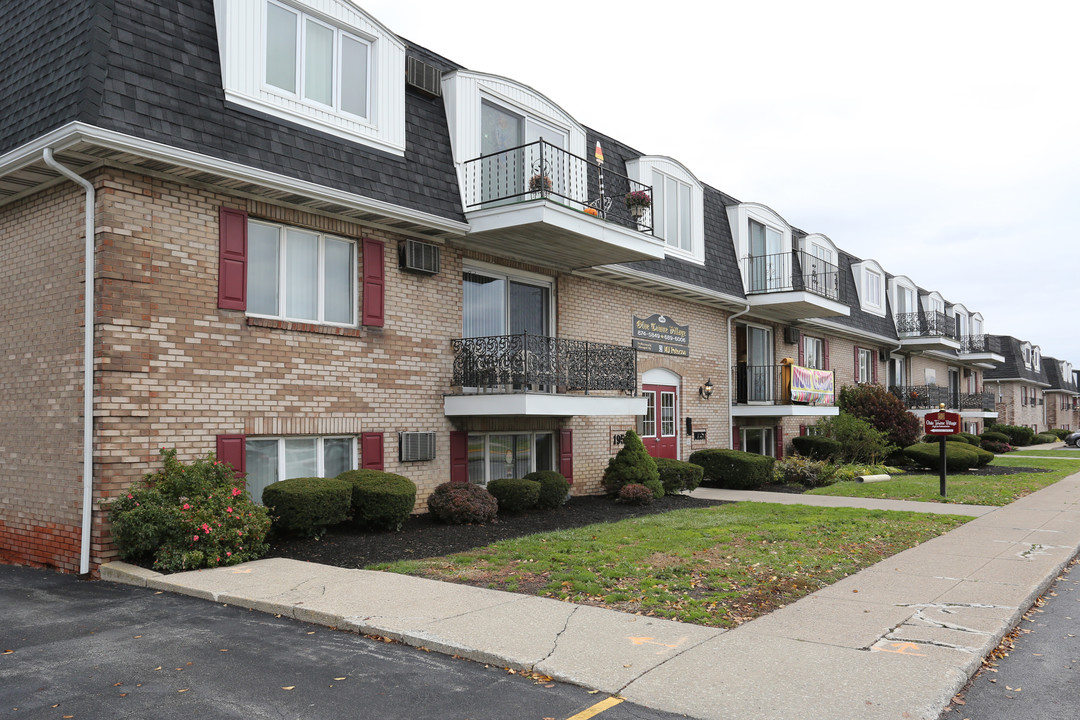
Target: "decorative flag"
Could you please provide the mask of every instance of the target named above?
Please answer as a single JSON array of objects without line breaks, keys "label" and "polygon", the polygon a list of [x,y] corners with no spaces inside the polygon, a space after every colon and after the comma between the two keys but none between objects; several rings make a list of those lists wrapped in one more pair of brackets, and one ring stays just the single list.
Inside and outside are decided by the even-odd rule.
[{"label": "decorative flag", "polygon": [[599,140],[596,144],[595,155],[595,159],[598,164],[604,164],[604,158],[603,153]]}]

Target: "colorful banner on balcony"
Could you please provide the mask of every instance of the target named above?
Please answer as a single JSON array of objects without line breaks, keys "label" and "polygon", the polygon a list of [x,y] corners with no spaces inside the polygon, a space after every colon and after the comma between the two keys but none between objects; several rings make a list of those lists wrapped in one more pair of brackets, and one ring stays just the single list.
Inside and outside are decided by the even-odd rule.
[{"label": "colorful banner on balcony", "polygon": [[792,365],[791,400],[797,402],[822,402],[830,405],[834,400],[834,372],[814,369]]}]

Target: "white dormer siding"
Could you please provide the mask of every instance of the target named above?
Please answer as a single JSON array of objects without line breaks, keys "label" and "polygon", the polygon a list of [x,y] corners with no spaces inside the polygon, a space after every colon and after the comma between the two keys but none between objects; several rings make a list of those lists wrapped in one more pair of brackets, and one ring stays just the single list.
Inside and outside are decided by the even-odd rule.
[{"label": "white dormer siding", "polygon": [[886,316],[886,287],[885,274],[880,264],[873,260],[864,260],[858,263],[853,263],[851,267],[860,303],[861,309],[865,312],[882,317]]},{"label": "white dormer siding", "polygon": [[704,264],[704,186],[684,165],[670,158],[662,156],[644,156],[626,161],[627,174],[630,178],[653,188],[653,204],[652,211],[654,236],[665,240],[668,256]]},{"label": "white dormer siding", "polygon": [[783,287],[790,282],[790,278],[773,277],[774,273],[785,272],[790,273],[790,267],[784,263],[774,263],[761,272],[757,265],[753,270],[749,258],[774,255],[791,256],[793,235],[791,226],[778,214],[767,206],[756,203],[743,203],[726,207],[737,259],[739,263],[745,292],[766,290],[773,285]]}]

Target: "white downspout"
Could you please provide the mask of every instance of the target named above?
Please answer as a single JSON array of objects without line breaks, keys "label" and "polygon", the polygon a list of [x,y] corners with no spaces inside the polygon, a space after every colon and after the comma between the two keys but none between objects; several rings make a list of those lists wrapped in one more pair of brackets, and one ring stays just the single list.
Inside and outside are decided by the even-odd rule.
[{"label": "white downspout", "polygon": [[84,188],[86,192],[84,270],[85,285],[84,294],[84,313],[83,414],[84,418],[83,433],[83,488],[80,575],[89,574],[93,487],[93,365],[95,286],[95,191],[92,183],[56,161],[51,148],[44,148],[43,160],[50,167]]},{"label": "white downspout", "polygon": [[732,442],[730,435],[733,431],[733,415],[734,397],[732,397],[732,392],[733,386],[732,379],[732,321],[737,318],[748,313],[752,306],[748,303],[745,308],[741,311],[729,316],[727,323],[727,367],[729,383],[729,393],[727,414],[729,433],[729,442]]}]

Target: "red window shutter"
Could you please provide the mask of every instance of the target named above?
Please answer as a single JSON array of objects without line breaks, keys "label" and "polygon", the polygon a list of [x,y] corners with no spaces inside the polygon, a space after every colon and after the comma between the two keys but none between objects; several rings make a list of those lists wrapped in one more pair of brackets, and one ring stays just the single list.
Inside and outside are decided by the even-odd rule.
[{"label": "red window shutter", "polygon": [[468,482],[468,433],[464,431],[450,431],[450,482]]},{"label": "red window shutter", "polygon": [[559,471],[572,485],[573,481],[573,431],[570,429],[560,429],[559,446]]},{"label": "red window shutter", "polygon": [[740,450],[741,448],[740,427],[737,425],[733,425],[732,430],[732,449],[736,450]]},{"label": "red window shutter", "polygon": [[808,434],[807,427],[805,424],[799,426],[799,435],[801,436],[805,436]]},{"label": "red window shutter", "polygon": [[361,433],[361,468],[382,471],[384,468],[384,454],[383,433],[373,432]]},{"label": "red window shutter", "polygon": [[246,474],[246,452],[245,448],[246,436],[242,434],[232,434],[228,435],[218,435],[216,439],[216,459],[221,462],[229,463],[239,476]]},{"label": "red window shutter", "polygon": [[829,358],[829,339],[823,339],[823,363],[824,367],[822,369],[828,370],[831,369]]},{"label": "red window shutter", "polygon": [[871,351],[872,359],[871,365],[872,371],[872,382],[876,384],[878,381],[878,370],[879,362],[878,353],[875,349]]},{"label": "red window shutter", "polygon": [[856,383],[861,382],[860,373],[860,356],[860,348],[856,345],[854,348],[854,378]]},{"label": "red window shutter", "polygon": [[385,249],[382,242],[370,239],[363,239],[363,269],[362,324],[366,326],[375,326],[382,327],[384,323],[385,276],[384,267],[384,255]]},{"label": "red window shutter", "polygon": [[247,221],[248,216],[245,211],[222,207],[219,211],[219,288],[218,307],[223,309],[246,310]]},{"label": "red window shutter", "polygon": [[781,460],[784,456],[783,449],[784,451],[784,439],[782,426],[775,426],[775,432],[776,444],[775,457]]}]

